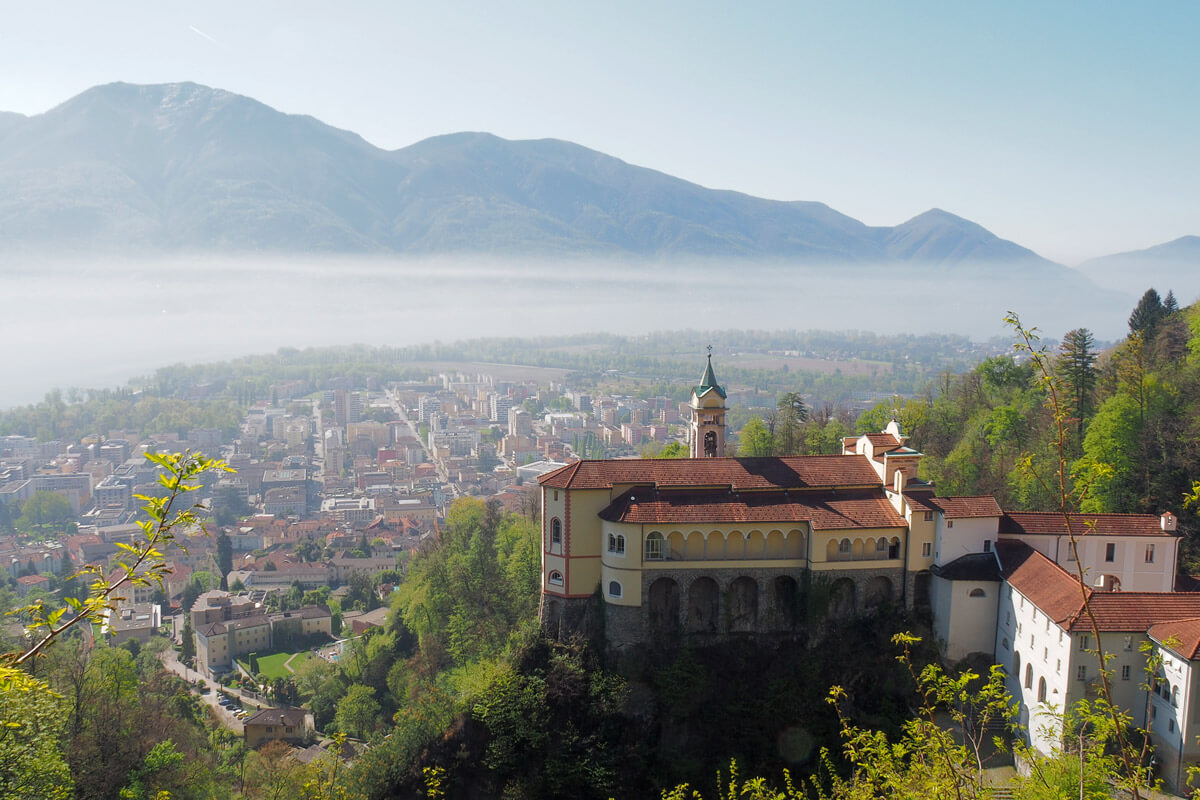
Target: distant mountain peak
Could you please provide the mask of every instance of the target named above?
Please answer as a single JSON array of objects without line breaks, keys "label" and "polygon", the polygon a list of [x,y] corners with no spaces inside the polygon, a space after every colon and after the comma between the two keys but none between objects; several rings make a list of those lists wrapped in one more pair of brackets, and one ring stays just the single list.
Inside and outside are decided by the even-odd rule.
[{"label": "distant mountain peak", "polygon": [[36,117],[0,117],[0,240],[35,248],[68,242],[83,247],[352,252],[542,254],[597,254],[660,258],[737,257],[814,263],[938,262],[1011,260],[1049,265],[1034,254],[942,209],[930,210],[895,228],[871,228],[816,201],[779,202],[711,189],[565,141],[553,139],[510,141],[486,132],[451,132],[389,153],[310,117],[284,114],[251,98],[190,82],[145,85],[116,82],[91,89]]}]

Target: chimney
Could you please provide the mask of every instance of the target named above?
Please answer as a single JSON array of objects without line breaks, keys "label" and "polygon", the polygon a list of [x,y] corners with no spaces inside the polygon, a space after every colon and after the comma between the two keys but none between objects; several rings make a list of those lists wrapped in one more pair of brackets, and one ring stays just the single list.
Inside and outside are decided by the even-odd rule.
[{"label": "chimney", "polygon": [[1166,532],[1174,532],[1177,528],[1177,518],[1171,511],[1164,511],[1160,518],[1161,529]]}]

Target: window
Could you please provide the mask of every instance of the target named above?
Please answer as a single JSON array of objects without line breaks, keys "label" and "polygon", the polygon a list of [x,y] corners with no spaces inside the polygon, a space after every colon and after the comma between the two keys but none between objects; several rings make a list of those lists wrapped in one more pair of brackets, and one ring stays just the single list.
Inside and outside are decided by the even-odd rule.
[{"label": "window", "polygon": [[1168,720],[1168,731],[1173,733],[1175,729],[1175,723],[1173,718]]},{"label": "window", "polygon": [[928,542],[922,544],[922,557],[929,558],[932,554],[932,544]]},{"label": "window", "polygon": [[1010,648],[1009,640],[1005,636],[1002,640],[1002,648],[1006,650]]},{"label": "window", "polygon": [[1011,611],[1006,611],[1005,621],[1005,625],[1007,626],[1011,625],[1012,618],[1011,615]]},{"label": "window", "polygon": [[1028,689],[1031,689],[1033,685],[1033,676],[1032,667],[1031,663],[1026,665],[1024,686]]},{"label": "window", "polygon": [[946,522],[946,526],[949,530],[949,528],[953,528],[954,523],[953,520],[947,520]]},{"label": "window", "polygon": [[975,588],[970,591],[969,597],[976,598],[980,598],[985,597],[985,593],[983,589],[979,588]]},{"label": "window", "polygon": [[625,536],[620,534],[615,535],[610,533],[608,536],[608,552],[617,555],[624,555],[625,551]]},{"label": "window", "polygon": [[1179,691],[1178,686],[1171,688],[1171,705],[1174,707],[1178,707],[1178,697]]},{"label": "window", "polygon": [[1043,651],[1043,661],[1047,661],[1048,659],[1048,648],[1044,646]]},{"label": "window", "polygon": [[933,521],[933,511],[925,511],[923,517],[925,521]]},{"label": "window", "polygon": [[1056,674],[1061,674],[1061,659],[1056,659]]},{"label": "window", "polygon": [[1154,563],[1155,546],[1154,544],[1147,544],[1145,552],[1145,563]]},{"label": "window", "polygon": [[1013,675],[1019,678],[1020,674],[1021,661],[1019,652],[1014,651],[1013,658]]},{"label": "window", "polygon": [[563,575],[560,571],[554,570],[549,573],[548,581],[551,585],[560,586],[564,585],[564,579]]},{"label": "window", "polygon": [[1124,637],[1124,650],[1129,651],[1133,650],[1133,638],[1130,634]]},{"label": "window", "polygon": [[1086,635],[1082,635],[1079,639],[1079,650],[1082,652],[1086,652],[1090,647],[1090,636]]},{"label": "window", "polygon": [[554,490],[553,494],[553,498],[556,502],[559,499],[559,495],[558,490]]},{"label": "window", "polygon": [[645,542],[645,560],[661,560],[664,558],[663,551],[664,538],[662,532],[652,531],[647,536]]},{"label": "window", "polygon": [[553,546],[562,546],[562,525],[561,520],[557,518],[553,518],[551,521],[551,542]]},{"label": "window", "polygon": [[1047,690],[1047,685],[1044,678],[1039,678],[1038,691],[1038,702],[1046,702]]},{"label": "window", "polygon": [[1115,543],[1108,543],[1105,547],[1105,561],[1110,563],[1115,561],[1116,546]]},{"label": "window", "polygon": [[875,549],[877,553],[885,552],[888,548],[888,544],[886,539],[881,538],[876,540],[876,544]]},{"label": "window", "polygon": [[992,542],[989,538],[988,540],[984,540],[983,545],[983,551],[986,553],[991,551],[992,546]]},{"label": "window", "polygon": [[1077,669],[1077,679],[1082,681],[1086,679],[1087,673],[1087,669],[1086,665],[1080,665]]},{"label": "window", "polygon": [[1131,667],[1128,665],[1123,665],[1121,668],[1121,680],[1126,681],[1130,680],[1131,671]]},{"label": "window", "polygon": [[616,581],[612,581],[609,583],[608,592],[609,596],[615,598],[620,598],[622,595],[622,587],[620,583]]},{"label": "window", "polygon": [[851,556],[851,541],[848,539],[843,539],[839,542],[838,551],[840,557],[847,558]]}]

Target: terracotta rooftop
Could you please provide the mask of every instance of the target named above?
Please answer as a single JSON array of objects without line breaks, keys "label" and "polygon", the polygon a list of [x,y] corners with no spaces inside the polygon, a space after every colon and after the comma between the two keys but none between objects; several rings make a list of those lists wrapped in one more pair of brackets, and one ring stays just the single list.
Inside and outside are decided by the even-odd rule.
[{"label": "terracotta rooftop", "polygon": [[1083,605],[1078,581],[1050,559],[1023,542],[1008,540],[998,540],[994,548],[1001,565],[1001,574],[1013,588],[1030,600],[1057,623],[1066,626]]},{"label": "terracotta rooftop", "polygon": [[[1102,592],[1096,591],[1090,594],[1089,605],[1101,630],[1143,632],[1158,624],[1200,617],[1200,593]],[[1071,631],[1087,631],[1091,629],[1091,622],[1081,610],[1070,626]]]},{"label": "terracotta rooftop", "polygon": [[[1071,527],[1076,536],[1093,534],[1104,535],[1172,537],[1176,534],[1162,530],[1160,517],[1152,514],[1071,514]],[[999,531],[1003,534],[1018,535],[1067,535],[1067,527],[1062,514],[1058,512],[1008,512],[1001,518]]]},{"label": "terracotta rooftop", "polygon": [[1157,624],[1151,627],[1148,632],[1151,638],[1161,644],[1173,639],[1173,645],[1168,649],[1189,660],[1195,660],[1200,654],[1200,617]]},{"label": "terracotta rooftop", "polygon": [[958,496],[929,498],[929,502],[942,512],[947,519],[956,519],[982,517],[1001,517],[1004,513],[993,496]]},{"label": "terracotta rooftop", "polygon": [[730,487],[736,490],[824,488],[846,486],[879,486],[881,480],[864,457],[856,455],[810,456],[747,458],[589,460],[580,461],[539,477],[541,486],[568,489],[588,489],[609,488],[616,484],[644,484],[662,487]]},{"label": "terracotta rooftop", "polygon": [[835,530],[859,528],[904,528],[906,523],[884,496],[881,489],[828,492],[758,492],[740,493],[725,491],[657,491],[648,487],[631,489],[620,496],[598,515],[609,522],[652,524],[808,522],[814,530]]},{"label": "terracotta rooftop", "polygon": [[1200,618],[1200,593],[1105,592],[1086,587],[1082,594],[1077,578],[1023,542],[999,540],[996,545],[996,551],[1003,568],[1002,574],[1013,587],[1064,628],[1074,632],[1089,632],[1093,626],[1084,609],[1083,594],[1087,597],[1088,605],[1100,631],[1131,632],[1146,632],[1159,625]]},{"label": "terracotta rooftop", "polygon": [[876,448],[881,447],[893,448],[900,446],[901,443],[890,433],[870,433],[864,434],[870,443]]}]

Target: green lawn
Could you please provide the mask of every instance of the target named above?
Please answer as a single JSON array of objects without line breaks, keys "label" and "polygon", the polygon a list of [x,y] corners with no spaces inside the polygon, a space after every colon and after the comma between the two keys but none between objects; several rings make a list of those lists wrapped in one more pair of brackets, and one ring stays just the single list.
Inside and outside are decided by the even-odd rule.
[{"label": "green lawn", "polygon": [[[264,674],[270,682],[277,677],[287,679],[293,674],[283,666],[294,653],[285,652],[258,657],[258,671]],[[297,654],[291,665],[293,670],[298,668],[302,663],[310,657],[310,651],[303,651]],[[239,660],[247,670],[251,669],[247,660]]]}]

